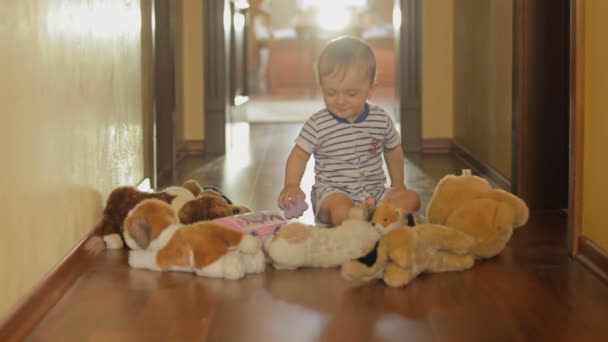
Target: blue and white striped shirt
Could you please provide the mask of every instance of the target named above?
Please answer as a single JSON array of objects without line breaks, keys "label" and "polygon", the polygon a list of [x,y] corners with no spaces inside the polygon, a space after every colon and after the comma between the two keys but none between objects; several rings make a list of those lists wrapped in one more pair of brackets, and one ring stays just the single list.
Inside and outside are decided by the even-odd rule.
[{"label": "blue and white striped shirt", "polygon": [[329,186],[341,189],[349,193],[355,193],[370,188],[385,187],[386,178],[383,168],[383,159],[382,154],[385,148],[394,148],[400,144],[400,138],[389,115],[380,107],[373,105],[366,104],[364,112],[352,123],[336,116],[326,109],[320,111],[312,115],[306,122],[296,140],[296,144],[307,152],[313,154],[315,159],[315,186]]}]

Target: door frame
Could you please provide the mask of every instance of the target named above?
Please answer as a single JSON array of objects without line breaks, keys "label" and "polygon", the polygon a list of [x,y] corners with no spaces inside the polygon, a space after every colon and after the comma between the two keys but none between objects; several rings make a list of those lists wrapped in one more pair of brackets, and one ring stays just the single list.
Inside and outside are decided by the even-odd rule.
[{"label": "door frame", "polygon": [[396,112],[400,119],[401,135],[401,140],[404,152],[422,152],[422,85],[421,80],[422,64],[421,53],[422,31],[422,0],[394,0],[394,16],[398,17],[399,23],[398,28],[395,32],[395,68],[397,75],[395,84]]},{"label": "door frame", "polygon": [[[565,4],[569,9],[569,32],[563,33],[569,38],[568,55],[569,76],[568,83],[568,137],[567,166],[568,170],[567,183],[567,240],[569,255],[574,256],[579,253],[580,238],[582,229],[582,171],[584,115],[584,79],[584,0],[570,0]],[[513,130],[512,191],[517,195],[527,200],[525,190],[530,190],[530,186],[526,189],[525,181],[529,184],[530,173],[522,169],[522,163],[526,163],[526,152],[522,150],[524,144],[521,135],[526,130],[535,130],[522,124],[524,114],[522,108],[521,98],[525,94],[517,68],[517,63],[523,60],[523,37],[521,28],[527,24],[523,18],[525,0],[514,0],[514,17],[513,58],[514,62],[513,91]]]},{"label": "door frame", "polygon": [[[227,145],[226,138],[227,126],[230,122],[231,112],[239,112],[243,109],[234,105],[232,95],[241,95],[231,93],[230,82],[232,78],[229,64],[231,53],[230,49],[232,45],[230,27],[224,25],[225,18],[230,16],[229,11],[231,4],[231,0],[210,0],[204,2],[203,12],[205,44],[204,79],[205,85],[214,85],[205,87],[205,139],[206,153],[213,154],[225,154]],[[394,0],[393,7],[395,15],[402,19],[399,28],[395,32],[396,76],[396,115],[400,118],[402,137],[402,143],[406,152],[422,152],[421,126],[422,116],[421,72],[422,0]]]},{"label": "door frame", "polygon": [[157,188],[157,183],[156,158],[155,119],[154,66],[154,46],[155,26],[152,22],[155,16],[154,9],[153,0],[145,0],[141,2],[141,47],[142,51],[141,56],[142,74],[141,72],[142,84],[142,109],[143,137],[144,143],[143,147],[144,179],[149,179],[151,188]]},{"label": "door frame", "polygon": [[571,255],[575,257],[579,252],[580,240],[582,229],[582,215],[583,201],[582,193],[584,142],[584,46],[585,0],[570,0],[570,16],[571,24],[570,39],[571,43],[570,50],[570,128],[569,174],[570,176],[569,183],[568,247]]},{"label": "door frame", "polygon": [[175,179],[177,156],[176,129],[176,102],[175,53],[175,21],[172,2],[168,0],[154,0],[153,4],[155,28],[153,37],[154,45],[154,67],[154,99],[155,145],[157,184],[171,184]]},{"label": "door frame", "polygon": [[[563,210],[568,207],[569,162],[570,118],[570,59],[571,12],[569,0],[539,0],[535,1],[515,0],[513,4],[513,65],[512,146],[512,174],[511,181],[513,193],[520,197],[533,209]],[[547,128],[547,122],[551,122],[551,126]]]}]

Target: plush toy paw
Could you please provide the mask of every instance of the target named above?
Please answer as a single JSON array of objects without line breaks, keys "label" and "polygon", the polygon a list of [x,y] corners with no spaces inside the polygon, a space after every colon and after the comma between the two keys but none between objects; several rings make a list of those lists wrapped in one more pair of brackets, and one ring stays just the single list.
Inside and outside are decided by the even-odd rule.
[{"label": "plush toy paw", "polygon": [[408,250],[403,248],[399,248],[397,249],[391,250],[389,256],[392,261],[396,264],[402,267],[406,267],[412,263],[411,255],[411,251]]},{"label": "plush toy paw", "polygon": [[383,279],[385,283],[389,286],[394,287],[399,287],[403,286],[407,284],[413,280],[414,276],[409,268],[403,268],[395,264],[388,264],[385,270]]},{"label": "plush toy paw", "polygon": [[239,251],[240,251],[247,254],[253,254],[257,253],[260,249],[260,245],[259,240],[255,237],[249,234],[245,234],[242,239],[239,245]]},{"label": "plush toy paw", "polygon": [[227,254],[217,261],[201,269],[196,269],[195,271],[197,275],[235,280],[244,277],[246,270],[240,253],[236,252],[232,252]]},{"label": "plush toy paw", "polygon": [[261,249],[258,252],[252,255],[242,255],[242,257],[245,268],[246,273],[259,273],[264,271],[266,266],[266,261],[264,253]]},{"label": "plush toy paw", "polygon": [[369,267],[361,262],[355,261],[350,261],[343,264],[340,271],[342,277],[348,280],[353,281],[368,281],[374,279],[381,278],[383,274],[383,268],[379,267]]},{"label": "plush toy paw", "polygon": [[122,249],[124,246],[122,239],[119,234],[115,233],[114,234],[110,234],[103,236],[103,239],[105,243],[107,249]]},{"label": "plush toy paw", "polygon": [[161,268],[156,264],[155,259],[156,254],[154,252],[141,250],[130,250],[128,256],[128,262],[129,266],[133,268],[146,269],[156,271],[161,271]]}]

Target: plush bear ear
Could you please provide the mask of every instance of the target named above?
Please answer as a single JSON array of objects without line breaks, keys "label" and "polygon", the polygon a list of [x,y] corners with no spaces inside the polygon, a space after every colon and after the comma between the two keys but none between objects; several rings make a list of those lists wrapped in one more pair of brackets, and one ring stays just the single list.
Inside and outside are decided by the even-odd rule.
[{"label": "plush bear ear", "polygon": [[150,242],[150,229],[151,231],[150,225],[146,219],[141,217],[135,219],[129,227],[127,227],[130,235],[140,248],[145,249],[149,246]]},{"label": "plush bear ear", "polygon": [[498,189],[494,189],[488,192],[484,197],[490,199],[492,199],[505,204],[509,206],[513,212],[513,227],[516,228],[522,226],[526,224],[529,218],[529,209],[525,202],[520,198],[506,191]]},{"label": "plush bear ear", "polygon": [[248,208],[244,206],[241,206],[231,205],[232,214],[235,215],[237,215],[251,212],[252,211]]},{"label": "plush bear ear", "polygon": [[182,186],[183,187],[189,190],[195,197],[198,196],[202,189],[202,188],[198,182],[194,180],[190,179],[183,183]]}]

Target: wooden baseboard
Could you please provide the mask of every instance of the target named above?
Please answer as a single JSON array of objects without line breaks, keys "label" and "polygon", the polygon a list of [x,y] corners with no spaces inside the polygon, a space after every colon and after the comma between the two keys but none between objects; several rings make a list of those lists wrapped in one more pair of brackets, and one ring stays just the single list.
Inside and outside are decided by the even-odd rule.
[{"label": "wooden baseboard", "polygon": [[180,147],[177,152],[177,159],[178,161],[182,159],[186,156],[203,156],[205,151],[205,144],[204,140],[185,140]]},{"label": "wooden baseboard", "polygon": [[53,270],[23,297],[7,314],[0,323],[0,341],[22,341],[64,295],[78,278],[97,256],[105,250],[105,246],[101,236],[100,226],[88,233]]},{"label": "wooden baseboard", "polygon": [[605,251],[598,246],[589,239],[583,236],[580,236],[579,241],[579,253],[574,257],[605,282],[608,283],[608,252]]},{"label": "wooden baseboard", "polygon": [[499,173],[493,168],[486,164],[479,161],[466,149],[453,140],[452,142],[452,153],[457,157],[461,159],[465,164],[469,165],[472,170],[477,174],[482,176],[490,181],[495,186],[507,191],[511,191],[511,182]]},{"label": "wooden baseboard", "polygon": [[424,139],[422,142],[422,152],[425,154],[446,154],[451,152],[452,148],[452,140],[447,138],[440,138],[436,139]]}]

